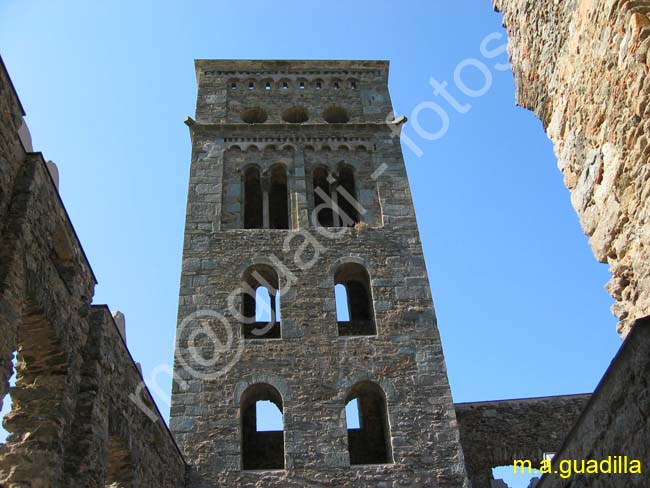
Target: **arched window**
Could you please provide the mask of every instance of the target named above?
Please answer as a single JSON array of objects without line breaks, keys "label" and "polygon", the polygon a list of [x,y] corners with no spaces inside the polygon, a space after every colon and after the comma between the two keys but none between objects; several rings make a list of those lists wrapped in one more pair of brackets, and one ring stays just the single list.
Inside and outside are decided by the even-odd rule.
[{"label": "arched window", "polygon": [[360,222],[359,213],[360,204],[357,199],[355,184],[354,172],[353,168],[347,165],[341,165],[338,172],[338,176],[337,203],[340,211],[339,220],[342,226],[353,227],[356,223]]},{"label": "arched window", "polygon": [[289,229],[289,212],[287,182],[287,175],[285,167],[280,164],[272,166],[270,173],[269,211],[269,224],[271,229]]},{"label": "arched window", "polygon": [[[343,285],[345,289],[345,299],[341,296],[343,292],[335,293],[336,299],[338,330],[339,336],[376,335],[369,275],[362,265],[355,263],[345,263],[337,269],[334,277],[335,285]],[[341,320],[347,315],[348,321]],[[347,304],[347,311],[343,307]]]},{"label": "arched window", "polygon": [[314,208],[313,215],[314,225],[324,227],[333,227],[333,214],[331,200],[331,192],[329,178],[329,173],[326,167],[318,166],[313,173],[313,188]]},{"label": "arched window", "polygon": [[348,447],[351,465],[366,464],[379,464],[392,463],[392,457],[390,437],[390,428],[388,420],[385,394],[377,384],[369,381],[363,381],[354,385],[346,399],[346,418],[348,425]]},{"label": "arched window", "polygon": [[282,416],[283,412],[283,405],[280,393],[273,386],[263,383],[252,385],[243,393],[240,406],[242,466],[244,470],[284,469],[284,430],[271,430],[263,425],[269,423],[268,413],[277,414],[272,408],[260,408],[265,402],[270,402]]},{"label": "arched window", "polygon": [[260,172],[257,167],[252,166],[245,171],[244,178],[244,228],[250,229],[263,228],[263,210],[262,189],[261,185]]},{"label": "arched window", "polygon": [[244,318],[243,329],[243,335],[245,339],[269,339],[281,337],[280,317],[279,282],[277,273],[271,266],[260,264],[247,269],[243,279],[242,314]]}]

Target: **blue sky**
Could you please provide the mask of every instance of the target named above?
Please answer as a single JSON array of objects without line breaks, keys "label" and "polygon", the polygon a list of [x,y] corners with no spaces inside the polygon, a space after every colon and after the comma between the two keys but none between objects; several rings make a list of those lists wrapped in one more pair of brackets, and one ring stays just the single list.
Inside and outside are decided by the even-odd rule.
[{"label": "blue sky", "polygon": [[[396,113],[410,116],[421,103],[436,103],[450,118],[445,136],[430,141],[416,134],[414,120],[431,134],[440,128],[440,114],[425,108],[404,129],[422,151],[421,157],[404,148],[454,400],[468,401],[585,392],[593,389],[620,344],[609,308],[612,301],[603,288],[609,277],[606,266],[595,262],[570,201],[541,123],[529,112],[515,106],[512,74],[494,68],[506,55],[488,59],[481,53],[481,41],[491,33],[505,34],[489,0],[445,2],[417,1],[398,3],[385,0],[319,3],[301,1],[81,2],[4,0],[0,5],[0,50],[28,115],[35,148],[60,166],[62,197],[99,281],[94,301],[125,312],[129,347],[147,376],[159,365],[172,362],[190,148],[189,133],[181,120],[194,112],[195,90],[194,58],[328,58],[390,59],[390,87]],[[487,85],[483,74],[466,60],[478,60],[488,68],[491,84],[480,97],[466,96],[454,81],[454,69],[464,64],[462,82],[475,91]],[[430,78],[449,83],[448,89],[458,103],[472,106],[461,114],[431,87]],[[161,408],[166,414],[170,378],[159,375]],[[493,49],[503,44],[504,37],[491,43]]]}]

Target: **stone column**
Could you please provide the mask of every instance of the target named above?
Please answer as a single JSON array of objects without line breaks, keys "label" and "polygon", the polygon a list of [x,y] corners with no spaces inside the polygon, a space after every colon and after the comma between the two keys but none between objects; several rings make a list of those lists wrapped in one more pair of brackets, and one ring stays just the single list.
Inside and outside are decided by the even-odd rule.
[{"label": "stone column", "polygon": [[[340,227],[341,225],[340,209],[338,206],[338,181],[334,181],[330,182],[330,193],[332,213],[332,227]],[[333,176],[329,178],[334,179]]]},{"label": "stone column", "polygon": [[303,229],[309,227],[309,212],[307,196],[304,155],[302,147],[296,146],[295,154],[294,183],[294,189],[296,197],[296,208],[295,210],[296,214],[297,228]]}]

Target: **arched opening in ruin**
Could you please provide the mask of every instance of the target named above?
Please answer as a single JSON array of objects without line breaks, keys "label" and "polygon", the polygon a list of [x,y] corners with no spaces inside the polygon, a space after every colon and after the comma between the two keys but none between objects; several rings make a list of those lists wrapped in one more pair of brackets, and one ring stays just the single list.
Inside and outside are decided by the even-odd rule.
[{"label": "arched opening in ruin", "polygon": [[492,480],[488,479],[487,483],[492,483],[492,486],[499,487],[499,486],[506,487],[531,486],[531,481],[536,478],[541,478],[541,473],[536,469],[531,469],[530,471],[526,468],[517,467],[517,472],[513,465],[496,467],[491,470]]},{"label": "arched opening in ruin", "polygon": [[[283,412],[283,402],[280,393],[271,385],[264,383],[258,383],[251,386],[243,393],[240,406],[242,467],[245,470],[284,469],[284,431],[283,426],[277,431],[277,412],[282,418]],[[258,414],[262,415],[269,408],[277,410],[274,414],[276,418],[276,424],[270,427],[267,419],[258,418]],[[264,403],[269,401],[274,407]]]},{"label": "arched opening in ruin", "polygon": [[[61,464],[64,447],[65,410],[64,399],[68,385],[68,354],[61,344],[49,320],[41,313],[39,308],[31,304],[24,304],[29,313],[20,319],[15,335],[17,352],[15,359],[8,355],[4,360],[9,362],[3,374],[9,373],[10,397],[3,397],[3,411],[9,410],[4,416],[2,424],[7,433],[6,442],[10,447],[11,458],[4,458],[4,451],[0,457],[0,469],[5,475],[4,481],[10,486],[27,485],[31,481],[30,472],[23,470],[4,469],[14,465],[17,458],[24,456],[31,458],[31,473],[37,472],[50,473],[53,467]],[[7,382],[2,387],[2,392],[6,393]],[[59,259],[58,255],[52,258]],[[9,341],[11,335],[7,334]]]},{"label": "arched opening in ruin", "polygon": [[245,170],[244,176],[244,228],[249,229],[257,229],[263,227],[263,199],[261,181],[259,168],[255,166],[251,166]]},{"label": "arched opening in ruin", "polygon": [[289,202],[288,197],[287,174],[285,166],[281,164],[275,164],[270,171],[269,209],[269,224],[271,229],[289,229]]},{"label": "arched opening in ruin", "polygon": [[339,208],[339,222],[341,226],[353,227],[356,223],[360,222],[359,213],[359,204],[357,200],[357,196],[355,182],[354,169],[350,166],[346,164],[340,164],[338,171],[337,203]]},{"label": "arched opening in ruin", "polygon": [[[338,330],[339,336],[375,335],[376,331],[369,275],[364,267],[357,263],[344,263],[337,270],[334,277]],[[339,285],[343,285],[345,294],[345,302],[342,296],[343,290],[339,289],[339,297],[335,287]],[[347,315],[348,320],[340,320],[339,317],[344,319]],[[347,304],[347,311],[343,306]]]},{"label": "arched opening in ruin", "polygon": [[243,278],[242,297],[243,335],[245,339],[272,339],[281,337],[279,287],[279,281],[277,272],[270,265],[260,264],[251,267],[246,271]]},{"label": "arched opening in ruin", "polygon": [[132,488],[134,485],[134,468],[130,451],[127,445],[119,435],[110,435],[107,443],[106,471],[104,488]]},{"label": "arched opening in ruin", "polygon": [[362,381],[353,386],[345,401],[348,438],[348,447],[351,465],[368,464],[379,464],[392,463],[392,455],[390,437],[390,426],[388,420],[385,394],[379,385],[369,381]]},{"label": "arched opening in ruin", "polygon": [[323,166],[317,166],[313,172],[313,191],[314,209],[312,213],[313,224],[316,226],[329,227],[333,227],[333,213],[331,196],[330,177],[328,169]]}]

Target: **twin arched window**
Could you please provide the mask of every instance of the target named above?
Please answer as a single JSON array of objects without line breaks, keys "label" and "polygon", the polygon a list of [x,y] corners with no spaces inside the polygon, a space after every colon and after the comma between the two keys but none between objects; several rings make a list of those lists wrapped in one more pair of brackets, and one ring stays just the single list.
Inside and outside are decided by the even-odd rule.
[{"label": "twin arched window", "polygon": [[359,214],[360,205],[357,198],[354,174],[353,168],[347,165],[340,165],[337,177],[331,174],[326,166],[319,166],[314,169],[312,182],[314,206],[312,217],[313,225],[327,227],[352,227],[360,221]]},{"label": "twin arched window", "polygon": [[[242,286],[241,313],[243,320],[242,336],[246,339],[272,339],[281,338],[279,281],[278,274],[272,266],[265,264],[258,264],[251,267],[244,273]],[[376,326],[374,318],[373,303],[369,274],[362,265],[354,262],[348,262],[339,266],[334,275],[335,293],[338,332],[339,336],[351,336],[376,335]]]},{"label": "twin arched window", "polygon": [[274,229],[289,229],[289,208],[287,175],[285,166],[281,164],[275,164],[269,171],[268,175],[262,175],[257,165],[248,167],[244,173],[244,228],[251,229],[269,228]]},{"label": "twin arched window", "polygon": [[[277,389],[266,383],[258,383],[248,387],[242,395],[240,404],[242,469],[247,470],[284,469],[284,408],[282,396]],[[392,463],[392,455],[386,397],[381,387],[372,381],[362,381],[353,386],[345,399],[349,458],[351,465]]]},{"label": "twin arched window", "polygon": [[[245,171],[243,177],[243,213],[244,229],[290,229],[290,220],[287,173],[284,164],[275,164],[266,174],[262,174],[257,166],[249,166]],[[339,165],[338,174],[334,175],[324,166],[319,166],[314,169],[312,176],[313,199],[314,207],[312,214],[313,225],[325,227],[352,227],[360,221],[361,206],[358,201],[353,167],[346,165]]]}]

